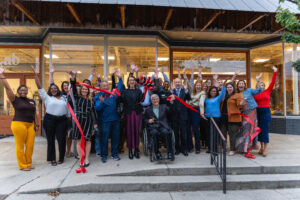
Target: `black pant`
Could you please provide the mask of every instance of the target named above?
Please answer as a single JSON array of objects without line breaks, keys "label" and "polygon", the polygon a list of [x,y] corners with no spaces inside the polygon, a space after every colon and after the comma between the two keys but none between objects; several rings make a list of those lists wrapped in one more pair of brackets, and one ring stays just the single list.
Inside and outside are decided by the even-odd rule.
[{"label": "black pant", "polygon": [[208,136],[208,133],[206,129],[208,129],[208,125],[207,120],[206,120],[202,118],[200,120],[200,131],[201,141],[203,146],[208,147],[208,142],[207,144],[208,138],[207,140]]},{"label": "black pant", "polygon": [[58,142],[59,152],[59,161],[63,161],[64,159],[66,148],[66,139],[65,134],[67,126],[67,121],[65,116],[61,117],[54,116],[47,113],[45,114],[43,125],[46,133],[47,139],[47,161],[56,161],[55,144],[55,136]]},{"label": "black pant", "polygon": [[118,148],[120,152],[121,149],[122,151],[126,140],[126,123],[125,118],[121,118],[120,121],[120,139]]},{"label": "black pant", "polygon": [[[207,124],[206,133],[208,137],[205,139],[207,140],[206,142],[208,145],[208,150],[215,152],[217,152],[217,143],[218,139],[217,139],[219,134],[215,126],[209,117],[208,120],[206,122]],[[215,117],[213,118],[217,125],[220,127],[220,119],[219,117]],[[216,136],[213,139],[212,134]]]},{"label": "black pant", "polygon": [[165,143],[166,147],[168,153],[172,153],[172,149],[171,136],[172,135],[171,131],[167,129],[162,126],[158,126],[160,127],[149,127],[148,129],[152,139],[152,148],[154,152],[154,153],[158,153],[158,138],[161,137],[163,138]]},{"label": "black pant", "polygon": [[188,121],[184,120],[173,121],[173,129],[175,136],[175,148],[177,152],[186,152],[187,150],[187,134],[186,132],[187,122]]}]

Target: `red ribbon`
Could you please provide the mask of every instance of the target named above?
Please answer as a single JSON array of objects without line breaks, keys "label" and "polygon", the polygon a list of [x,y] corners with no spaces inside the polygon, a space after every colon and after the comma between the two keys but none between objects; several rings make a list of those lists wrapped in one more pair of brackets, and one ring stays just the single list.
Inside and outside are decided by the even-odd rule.
[{"label": "red ribbon", "polygon": [[171,95],[167,97],[167,101],[170,101],[171,100],[171,96],[173,95],[175,98],[177,100],[182,104],[189,109],[194,111],[198,113],[201,113],[199,111],[194,108],[190,105],[188,104],[177,96],[173,94]]},{"label": "red ribbon", "polygon": [[151,78],[152,77],[147,77],[149,78],[145,81],[144,88],[144,93],[143,97],[141,101],[142,103],[145,99],[145,95],[146,96],[148,90],[152,91],[153,89],[154,84]]},{"label": "red ribbon", "polygon": [[[86,171],[85,167],[83,165],[85,154],[85,138],[84,134],[82,130],[82,128],[73,110],[68,101],[67,100],[67,105],[70,113],[75,123],[78,128],[81,135],[80,149],[82,157],[80,159],[80,168],[76,169],[76,173],[85,173]],[[118,96],[120,96],[120,92],[119,90],[115,88],[112,92],[105,90],[97,88],[95,88],[85,83],[81,83],[77,82],[75,83],[79,85],[79,84],[94,90],[99,90],[97,91],[103,92],[107,94]],[[68,100],[69,94],[70,92],[68,92],[67,98]],[[73,88],[71,86],[70,90]]]}]

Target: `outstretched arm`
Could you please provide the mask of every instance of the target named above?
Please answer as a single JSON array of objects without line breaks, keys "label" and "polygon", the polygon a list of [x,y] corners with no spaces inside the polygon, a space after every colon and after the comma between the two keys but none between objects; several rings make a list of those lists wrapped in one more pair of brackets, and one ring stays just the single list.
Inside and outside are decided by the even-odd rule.
[{"label": "outstretched arm", "polygon": [[31,67],[34,73],[35,77],[35,81],[38,89],[42,89],[42,88],[41,84],[39,80],[38,73],[35,68],[36,67],[32,66]]},{"label": "outstretched arm", "polygon": [[53,84],[54,82],[54,73],[55,71],[54,66],[50,66],[49,68],[50,80],[50,84]]},{"label": "outstretched arm", "polygon": [[4,73],[4,69],[2,65],[0,65],[0,78],[6,90],[7,98],[8,96],[9,101],[12,102],[15,100],[15,96],[12,90],[5,77],[3,73]]},{"label": "outstretched arm", "polygon": [[267,92],[271,93],[275,84],[277,75],[277,69],[274,65],[272,68],[274,72],[273,73],[272,80],[269,86],[266,90]]}]

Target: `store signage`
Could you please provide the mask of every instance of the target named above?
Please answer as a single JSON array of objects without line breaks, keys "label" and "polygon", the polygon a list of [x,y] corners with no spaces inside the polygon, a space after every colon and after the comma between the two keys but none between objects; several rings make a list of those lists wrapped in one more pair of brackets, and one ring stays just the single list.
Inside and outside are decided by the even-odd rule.
[{"label": "store signage", "polygon": [[6,66],[14,65],[18,65],[20,62],[20,58],[15,55],[15,53],[11,53],[13,54],[9,57],[4,57],[4,60],[2,61],[0,61],[0,64]]}]

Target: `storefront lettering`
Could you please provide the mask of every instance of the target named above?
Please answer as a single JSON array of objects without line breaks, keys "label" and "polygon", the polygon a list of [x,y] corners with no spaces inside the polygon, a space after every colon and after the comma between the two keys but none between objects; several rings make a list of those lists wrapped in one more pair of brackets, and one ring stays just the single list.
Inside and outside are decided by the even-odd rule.
[{"label": "storefront lettering", "polygon": [[13,65],[18,65],[20,62],[20,58],[16,56],[15,57],[15,53],[12,53],[11,57],[4,57],[4,61],[1,61],[0,64],[3,65],[8,65],[6,66]]}]

